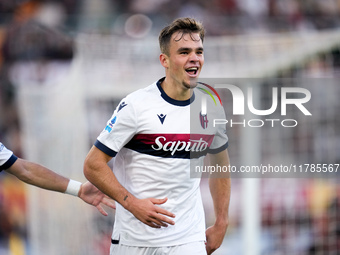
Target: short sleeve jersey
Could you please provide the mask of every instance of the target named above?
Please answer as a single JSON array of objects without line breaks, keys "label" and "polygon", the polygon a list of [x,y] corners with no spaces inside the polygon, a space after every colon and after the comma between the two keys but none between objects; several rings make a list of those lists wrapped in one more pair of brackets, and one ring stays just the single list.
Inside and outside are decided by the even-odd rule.
[{"label": "short sleeve jersey", "polygon": [[9,150],[0,142],[0,171],[10,168],[15,162],[17,159],[17,158],[13,153],[13,152]]},{"label": "short sleeve jersey", "polygon": [[[175,214],[175,225],[170,225],[165,228],[156,229],[148,226],[138,220],[128,211],[118,204],[112,238],[125,245],[153,247],[178,245],[195,241],[205,241],[205,220],[200,191],[200,178],[190,178],[190,166],[203,164],[204,155],[208,153],[217,153],[227,148],[228,144],[228,138],[225,131],[225,126],[213,127],[212,122],[209,118],[209,109],[203,120],[197,107],[193,107],[193,103],[200,104],[200,98],[203,93],[196,89],[190,99],[185,101],[178,101],[168,97],[160,85],[164,78],[145,88],[132,93],[122,100],[114,112],[107,125],[98,137],[95,146],[108,155],[114,157],[113,164],[113,170],[119,182],[132,194],[138,198],[168,198],[167,202],[159,206]],[[218,111],[216,118],[225,118],[222,106]]]}]

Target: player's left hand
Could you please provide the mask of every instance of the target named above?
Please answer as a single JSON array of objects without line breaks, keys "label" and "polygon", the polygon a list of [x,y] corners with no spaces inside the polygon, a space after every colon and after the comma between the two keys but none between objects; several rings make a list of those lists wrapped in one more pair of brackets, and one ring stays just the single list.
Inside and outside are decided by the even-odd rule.
[{"label": "player's left hand", "polygon": [[222,243],[227,229],[227,225],[217,225],[215,224],[207,229],[206,232],[206,250],[208,255],[212,254],[212,253],[220,247]]},{"label": "player's left hand", "polygon": [[100,213],[107,217],[108,213],[102,208],[101,203],[106,205],[113,209],[116,209],[115,203],[116,202],[104,194],[99,190],[91,183],[87,181],[87,182],[83,183],[79,191],[78,196],[85,202],[96,207]]}]

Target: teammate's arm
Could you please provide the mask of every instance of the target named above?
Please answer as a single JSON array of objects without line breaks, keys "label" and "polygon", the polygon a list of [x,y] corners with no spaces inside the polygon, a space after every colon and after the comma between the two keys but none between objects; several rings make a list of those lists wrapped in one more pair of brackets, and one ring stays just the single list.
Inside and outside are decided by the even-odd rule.
[{"label": "teammate's arm", "polygon": [[41,165],[19,158],[18,158],[14,164],[10,168],[5,171],[12,174],[25,183],[29,184],[45,189],[60,192],[65,192],[69,183],[69,179],[62,176],[56,173]]},{"label": "teammate's arm", "polygon": [[[70,182],[76,183],[74,181],[62,176],[39,164],[19,158],[13,163],[14,164],[5,171],[12,174],[22,181],[29,184],[45,189],[53,191],[65,193],[67,189]],[[107,213],[103,209],[100,204],[100,202],[112,208],[115,208],[114,202],[111,202],[106,196],[90,183],[86,182],[73,189],[77,196],[81,198],[85,202],[94,206],[104,215],[107,216]]]},{"label": "teammate's arm", "polygon": [[97,187],[101,191],[122,205],[126,209],[132,213],[135,217],[148,226],[155,228],[165,227],[169,224],[174,225],[174,221],[168,217],[176,217],[173,213],[167,211],[155,205],[165,203],[167,199],[158,199],[154,198],[140,199],[137,198],[127,191],[118,181],[111,169],[107,163],[113,158],[106,154],[93,145],[86,158],[84,165],[84,173],[87,179]]},{"label": "teammate's arm", "polygon": [[[228,225],[228,211],[230,199],[231,186],[230,177],[228,173],[216,173],[216,175],[212,174],[209,180],[209,186],[211,194],[213,201],[215,216],[216,219],[214,225],[210,227],[206,230],[206,240],[207,238],[206,246],[207,254],[213,253],[222,244]],[[229,157],[227,149],[216,154],[210,154],[210,164],[213,165],[225,166],[229,166]]]}]

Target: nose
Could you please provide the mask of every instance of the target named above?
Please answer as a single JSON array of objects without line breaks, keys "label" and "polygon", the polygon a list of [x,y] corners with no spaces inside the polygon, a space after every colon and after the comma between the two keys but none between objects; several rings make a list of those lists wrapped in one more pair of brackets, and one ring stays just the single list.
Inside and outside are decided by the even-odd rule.
[{"label": "nose", "polygon": [[194,62],[195,62],[199,61],[199,56],[195,53],[191,53],[190,56],[189,61]]}]

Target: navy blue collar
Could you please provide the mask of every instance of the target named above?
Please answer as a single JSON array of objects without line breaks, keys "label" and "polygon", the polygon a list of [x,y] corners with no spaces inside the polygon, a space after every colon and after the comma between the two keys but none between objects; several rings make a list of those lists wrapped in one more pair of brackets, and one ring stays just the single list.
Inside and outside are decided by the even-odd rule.
[{"label": "navy blue collar", "polygon": [[165,77],[164,77],[157,81],[157,86],[161,93],[161,97],[166,101],[171,104],[178,106],[185,106],[190,105],[190,103],[194,101],[195,97],[194,91],[190,99],[184,100],[176,100],[168,96],[165,92],[161,86],[161,83],[164,81]]}]

